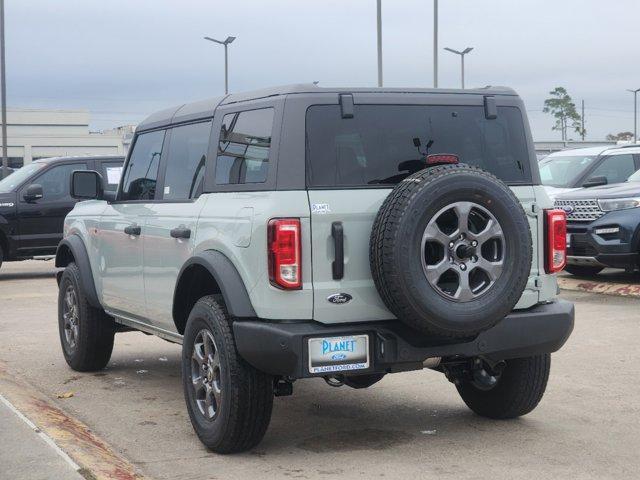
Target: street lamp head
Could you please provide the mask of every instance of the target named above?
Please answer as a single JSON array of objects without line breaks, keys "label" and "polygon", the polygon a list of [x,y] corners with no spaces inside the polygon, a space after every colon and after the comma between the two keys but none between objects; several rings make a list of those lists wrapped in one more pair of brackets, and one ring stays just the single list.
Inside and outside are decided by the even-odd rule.
[{"label": "street lamp head", "polygon": [[444,50],[448,51],[455,54],[461,55],[464,53],[459,51],[458,51],[454,49],[447,47],[445,47]]},{"label": "street lamp head", "polygon": [[640,88],[634,90],[632,89],[627,89],[627,91],[635,94],[636,93],[640,92]]},{"label": "street lamp head", "polygon": [[226,40],[222,43],[227,44],[229,44],[233,42],[236,38],[237,37],[232,36],[228,36]]},{"label": "street lamp head", "polygon": [[466,54],[470,53],[473,49],[473,47],[468,47],[461,53]]},{"label": "street lamp head", "polygon": [[224,42],[220,41],[210,37],[206,36],[205,35],[204,39],[210,41],[220,44],[224,44]]}]

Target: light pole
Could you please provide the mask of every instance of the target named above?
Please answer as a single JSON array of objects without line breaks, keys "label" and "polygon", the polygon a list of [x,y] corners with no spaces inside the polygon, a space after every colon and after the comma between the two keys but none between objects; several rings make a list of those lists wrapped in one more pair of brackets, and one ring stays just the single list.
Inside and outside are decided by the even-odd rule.
[{"label": "light pole", "polygon": [[0,0],[0,82],[0,100],[2,104],[1,120],[2,124],[2,165],[0,175],[1,180],[8,172],[7,138],[6,98],[6,87],[5,64],[5,34],[4,11],[4,0]]},{"label": "light pole", "polygon": [[434,88],[438,88],[438,0],[434,0],[434,25],[433,29],[434,33],[433,48],[434,78],[433,85],[434,83]]},{"label": "light pole", "polygon": [[640,93],[640,89],[634,89],[636,90],[628,89],[628,91],[634,94],[634,143],[637,143],[637,95],[639,91]]},{"label": "light pole", "polygon": [[211,41],[220,44],[224,46],[225,58],[225,94],[228,94],[228,45],[234,41],[237,38],[233,36],[229,36],[223,41],[217,40],[213,38],[209,37],[204,37],[205,40]]},{"label": "light pole", "polygon": [[381,0],[377,0],[377,57],[378,79],[378,87],[383,87],[383,78],[382,55],[382,24],[381,17],[382,15]]},{"label": "light pole", "polygon": [[458,51],[448,47],[445,47],[444,50],[446,50],[450,52],[461,56],[461,85],[463,90],[465,87],[465,67],[464,58],[466,54],[470,53],[473,49],[473,47],[468,47],[466,48],[462,51]]}]

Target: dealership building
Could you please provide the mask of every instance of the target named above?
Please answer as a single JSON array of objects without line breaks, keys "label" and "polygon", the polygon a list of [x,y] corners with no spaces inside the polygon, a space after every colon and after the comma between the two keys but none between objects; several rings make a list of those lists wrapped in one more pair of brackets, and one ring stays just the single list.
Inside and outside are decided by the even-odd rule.
[{"label": "dealership building", "polygon": [[[35,160],[54,156],[119,154],[123,156],[127,152],[134,130],[134,126],[125,126],[102,132],[90,132],[89,127],[89,110],[81,110],[7,109],[7,140],[9,163],[9,167],[18,168]],[[2,140],[0,136],[0,146]]]}]

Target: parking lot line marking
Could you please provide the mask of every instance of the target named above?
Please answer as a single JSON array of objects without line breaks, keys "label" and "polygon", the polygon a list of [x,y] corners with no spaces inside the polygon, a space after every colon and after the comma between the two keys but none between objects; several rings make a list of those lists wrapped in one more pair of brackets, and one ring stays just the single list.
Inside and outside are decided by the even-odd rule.
[{"label": "parking lot line marking", "polygon": [[0,393],[0,401],[16,415],[21,420],[26,424],[46,443],[69,465],[76,471],[78,471],[82,468],[72,460],[52,439],[25,416],[10,402]]},{"label": "parking lot line marking", "polygon": [[48,397],[26,382],[9,372],[5,364],[0,361],[0,396],[5,404],[33,429],[49,438],[50,442],[69,458],[78,472],[87,478],[99,480],[140,480],[145,479],[129,461],[118,455],[111,446],[94,434],[88,426],[53,404]]}]

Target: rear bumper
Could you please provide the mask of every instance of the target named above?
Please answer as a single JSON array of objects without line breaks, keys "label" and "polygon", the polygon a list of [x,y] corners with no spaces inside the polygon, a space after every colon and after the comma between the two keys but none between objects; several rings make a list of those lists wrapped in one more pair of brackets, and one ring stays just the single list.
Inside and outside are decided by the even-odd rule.
[{"label": "rear bumper", "polygon": [[327,325],[312,321],[289,322],[247,321],[235,321],[233,326],[236,343],[240,355],[252,366],[267,373],[296,379],[323,375],[309,373],[307,347],[309,338],[364,334],[368,334],[371,364],[367,370],[360,370],[356,373],[388,373],[408,370],[421,369],[424,360],[433,357],[472,357],[481,355],[496,360],[525,357],[558,351],[572,333],[574,322],[574,306],[570,302],[558,300],[552,303],[539,305],[525,311],[514,312],[506,317],[496,326],[471,339],[457,340],[438,340],[415,331],[398,321],[368,322],[355,324]]}]

